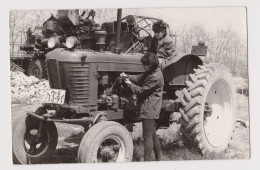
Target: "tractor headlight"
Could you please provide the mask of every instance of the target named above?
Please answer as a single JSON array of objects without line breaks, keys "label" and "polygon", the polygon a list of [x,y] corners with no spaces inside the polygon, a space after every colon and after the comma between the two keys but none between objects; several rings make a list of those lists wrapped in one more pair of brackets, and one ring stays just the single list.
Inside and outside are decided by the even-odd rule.
[{"label": "tractor headlight", "polygon": [[72,36],[71,36],[67,38],[66,41],[66,47],[70,49],[73,49],[77,47],[78,43],[78,39],[76,37]]},{"label": "tractor headlight", "polygon": [[49,49],[50,48],[53,49],[51,48],[56,48],[60,46],[60,42],[58,38],[56,37],[51,37],[50,39],[49,37],[47,44]]}]

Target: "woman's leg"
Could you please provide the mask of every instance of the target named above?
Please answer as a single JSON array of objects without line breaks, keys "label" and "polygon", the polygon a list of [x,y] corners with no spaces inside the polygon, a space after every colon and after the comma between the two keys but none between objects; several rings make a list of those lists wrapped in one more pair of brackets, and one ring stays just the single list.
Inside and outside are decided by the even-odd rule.
[{"label": "woman's leg", "polygon": [[156,123],[154,124],[153,137],[153,146],[154,144],[153,148],[155,155],[156,161],[160,161],[161,159],[161,152],[160,143],[158,137],[156,133]]},{"label": "woman's leg", "polygon": [[151,156],[153,149],[153,135],[154,131],[155,121],[154,119],[143,119],[142,126],[143,124],[143,130],[144,146],[144,161],[151,161]]}]

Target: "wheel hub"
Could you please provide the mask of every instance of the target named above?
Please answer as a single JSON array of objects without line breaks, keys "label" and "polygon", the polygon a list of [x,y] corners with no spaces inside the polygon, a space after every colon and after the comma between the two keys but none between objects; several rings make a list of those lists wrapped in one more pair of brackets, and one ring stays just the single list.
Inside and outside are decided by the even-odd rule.
[{"label": "wheel hub", "polygon": [[120,141],[116,138],[114,139],[113,137],[104,140],[99,147],[97,157],[97,162],[115,162],[119,159],[121,159],[121,156],[124,155],[124,147],[121,147]]},{"label": "wheel hub", "polygon": [[231,108],[232,104],[232,100],[231,93],[225,82],[219,80],[214,83],[210,89],[206,98],[206,100],[204,110],[204,129],[206,137],[209,142],[212,146],[217,147],[221,146],[228,140],[229,136],[229,127],[232,126],[232,110]]},{"label": "wheel hub", "polygon": [[24,150],[27,154],[31,155],[35,155],[41,152],[46,146],[46,140],[48,140],[45,134],[41,134],[43,133],[42,131],[40,135],[39,133],[40,133],[38,129],[33,127],[28,127],[28,128],[24,136]]},{"label": "wheel hub", "polygon": [[102,159],[103,162],[108,162],[108,160],[115,159],[116,155],[116,154],[114,150],[110,145],[110,147],[108,146],[104,146],[106,147],[102,147],[100,151],[100,152]]}]

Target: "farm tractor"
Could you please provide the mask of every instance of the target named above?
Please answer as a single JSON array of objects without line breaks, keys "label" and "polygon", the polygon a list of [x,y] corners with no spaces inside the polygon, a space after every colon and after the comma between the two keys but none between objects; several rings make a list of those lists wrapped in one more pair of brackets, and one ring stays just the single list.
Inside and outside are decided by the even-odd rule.
[{"label": "farm tractor", "polygon": [[[144,70],[140,60],[143,55],[135,50],[131,52],[122,50],[122,28],[124,24],[121,19],[122,9],[117,10],[117,21],[112,24],[116,29],[114,50],[112,52],[104,50],[107,44],[105,31],[97,32],[96,50],[77,49],[78,40],[75,36],[71,36],[66,39],[66,47],[53,49],[46,56],[46,63],[49,83],[51,88],[48,92],[48,96],[45,103],[34,112],[28,112],[24,119],[20,119],[13,135],[13,152],[14,162],[23,164],[40,163],[51,156],[55,151],[57,145],[58,135],[55,122],[81,125],[85,131],[78,150],[77,161],[81,163],[90,162],[123,162],[132,161],[133,155],[133,141],[130,132],[134,123],[140,122],[139,113],[137,106],[138,97],[126,90],[124,82],[119,75],[124,72],[130,75],[141,74]],[[228,146],[234,126],[234,112],[235,102],[232,75],[226,67],[217,63],[205,63],[207,48],[203,42],[192,47],[191,53],[183,55],[179,54],[167,63],[162,69],[165,82],[161,112],[157,124],[157,128],[167,128],[174,122],[181,123],[180,131],[183,142],[188,145],[193,147],[202,154],[207,154],[224,152]],[[145,38],[137,38],[136,43],[143,43]]]}]

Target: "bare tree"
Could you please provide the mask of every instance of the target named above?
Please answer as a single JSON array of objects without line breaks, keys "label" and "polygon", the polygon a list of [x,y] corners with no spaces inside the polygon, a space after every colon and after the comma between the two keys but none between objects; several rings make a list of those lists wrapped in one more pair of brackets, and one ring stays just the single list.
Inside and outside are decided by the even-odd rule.
[{"label": "bare tree", "polygon": [[186,25],[181,25],[177,30],[177,51],[180,53],[186,53],[186,54],[191,52],[192,45],[196,45],[200,41],[204,41],[208,48],[208,53],[206,58],[206,62],[217,62],[222,63],[229,67],[232,73],[237,76],[241,76],[246,77],[247,75],[247,59],[246,61],[247,50],[246,43],[239,38],[238,34],[233,31],[229,28],[225,30],[218,30],[215,34],[205,29],[203,25],[196,24],[188,26]]}]

